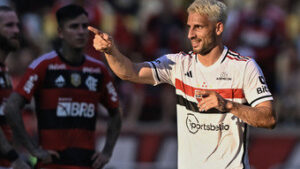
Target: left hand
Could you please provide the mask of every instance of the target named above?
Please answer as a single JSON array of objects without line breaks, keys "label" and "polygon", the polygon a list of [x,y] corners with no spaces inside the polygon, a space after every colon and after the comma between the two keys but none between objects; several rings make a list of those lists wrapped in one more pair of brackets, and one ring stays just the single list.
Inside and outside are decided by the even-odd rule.
[{"label": "left hand", "polygon": [[92,157],[91,159],[93,162],[92,168],[93,167],[95,169],[101,169],[109,162],[110,158],[110,156],[101,152],[95,152]]},{"label": "left hand", "polygon": [[214,108],[220,111],[221,112],[228,112],[228,105],[227,105],[229,102],[216,92],[215,91],[207,90],[202,90],[198,93],[201,95],[202,95],[202,99],[200,101],[197,106],[198,107],[200,112],[206,111],[210,109]]}]

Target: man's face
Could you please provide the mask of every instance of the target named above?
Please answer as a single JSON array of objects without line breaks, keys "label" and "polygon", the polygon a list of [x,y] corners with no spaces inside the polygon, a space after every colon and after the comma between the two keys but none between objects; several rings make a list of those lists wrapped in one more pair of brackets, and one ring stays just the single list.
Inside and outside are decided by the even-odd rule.
[{"label": "man's face", "polygon": [[6,51],[10,51],[18,49],[20,45],[19,38],[20,31],[19,26],[19,21],[17,16],[15,12],[11,11],[5,12],[1,11],[0,14],[0,48]]},{"label": "man's face", "polygon": [[209,20],[207,16],[201,15],[197,13],[189,13],[188,18],[187,24],[189,28],[188,29],[188,37],[191,43],[194,52],[199,54],[204,55],[210,52],[213,47],[215,47],[217,34],[216,33],[216,23]]},{"label": "man's face", "polygon": [[82,49],[84,48],[88,40],[88,37],[89,33],[87,28],[88,24],[88,17],[85,15],[83,14],[73,19],[67,20],[59,29],[59,37],[67,44],[71,47],[73,48]]}]

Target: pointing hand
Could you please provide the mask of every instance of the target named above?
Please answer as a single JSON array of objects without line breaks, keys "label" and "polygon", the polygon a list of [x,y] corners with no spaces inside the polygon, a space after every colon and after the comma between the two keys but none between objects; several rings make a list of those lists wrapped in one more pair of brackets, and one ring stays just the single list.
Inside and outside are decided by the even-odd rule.
[{"label": "pointing hand", "polygon": [[89,30],[95,34],[94,40],[93,41],[93,45],[96,50],[102,52],[109,54],[111,54],[113,46],[113,41],[111,36],[110,36],[106,33],[104,33],[97,29],[91,26],[88,26],[88,30]]}]

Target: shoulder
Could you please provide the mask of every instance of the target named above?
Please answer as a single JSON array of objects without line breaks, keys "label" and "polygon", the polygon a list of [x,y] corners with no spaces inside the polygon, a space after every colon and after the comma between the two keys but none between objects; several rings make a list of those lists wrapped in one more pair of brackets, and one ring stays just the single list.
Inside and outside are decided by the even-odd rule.
[{"label": "shoulder", "polygon": [[[86,62],[85,67],[83,67],[83,71],[91,72],[95,73],[99,72],[97,73],[101,72],[101,71],[103,72],[107,72],[108,70],[107,66],[101,61],[94,58],[88,55],[85,55],[86,60],[87,64]],[[98,70],[100,69],[100,71]]]},{"label": "shoulder", "polygon": [[240,63],[244,62],[248,62],[252,59],[251,58],[247,56],[243,56],[240,54],[231,50],[228,50],[226,57],[228,59],[235,62],[242,62]]},{"label": "shoulder", "polygon": [[29,68],[34,69],[39,66],[47,63],[50,63],[50,61],[58,56],[56,52],[55,51],[51,51],[51,52],[45,54],[32,61],[32,62],[29,66]]},{"label": "shoulder", "polygon": [[179,52],[179,53],[172,54],[168,54],[164,55],[156,60],[156,61],[159,60],[168,60],[172,61],[176,63],[178,63],[188,60],[188,61],[193,59],[194,58],[193,55],[195,55],[191,52],[187,53],[183,52]]},{"label": "shoulder", "polygon": [[260,68],[256,62],[252,57],[247,56],[243,56],[240,54],[231,50],[228,50],[225,60],[225,64],[231,68],[229,69],[236,70],[241,73],[245,70],[249,72],[256,70],[259,70]]},{"label": "shoulder", "polygon": [[92,57],[88,55],[85,55],[86,60],[88,63],[88,64],[102,67],[106,67],[106,66],[103,62]]}]

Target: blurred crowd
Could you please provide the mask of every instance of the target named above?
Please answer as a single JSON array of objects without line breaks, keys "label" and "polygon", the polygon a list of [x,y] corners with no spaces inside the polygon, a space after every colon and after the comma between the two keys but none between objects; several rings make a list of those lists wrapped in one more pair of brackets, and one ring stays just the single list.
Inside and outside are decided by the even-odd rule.
[{"label": "blurred crowd", "polygon": [[[90,24],[113,36],[115,41],[122,52],[136,62],[153,60],[164,54],[191,50],[186,34],[186,8],[193,0],[62,0],[26,0],[1,0],[0,5],[8,5],[14,7],[20,16],[22,29],[22,49],[8,57],[7,62],[15,86],[29,63],[43,53],[50,51],[57,43],[57,27],[55,17],[55,13],[58,8],[70,3],[75,3],[83,6],[89,13]],[[299,67],[300,59],[300,0],[224,0],[229,8],[228,19],[226,25],[224,37],[226,46],[233,49],[246,56],[254,57],[262,69],[270,89],[274,95],[280,125],[300,125],[300,71]],[[124,128],[129,130],[141,126],[158,126],[165,129],[175,129],[176,116],[175,111],[176,98],[172,87],[165,85],[155,87],[122,81],[115,77],[115,82],[121,99],[121,103],[124,110]],[[92,35],[86,49],[86,53],[95,58],[105,61],[101,53],[95,51],[92,46]]]}]

